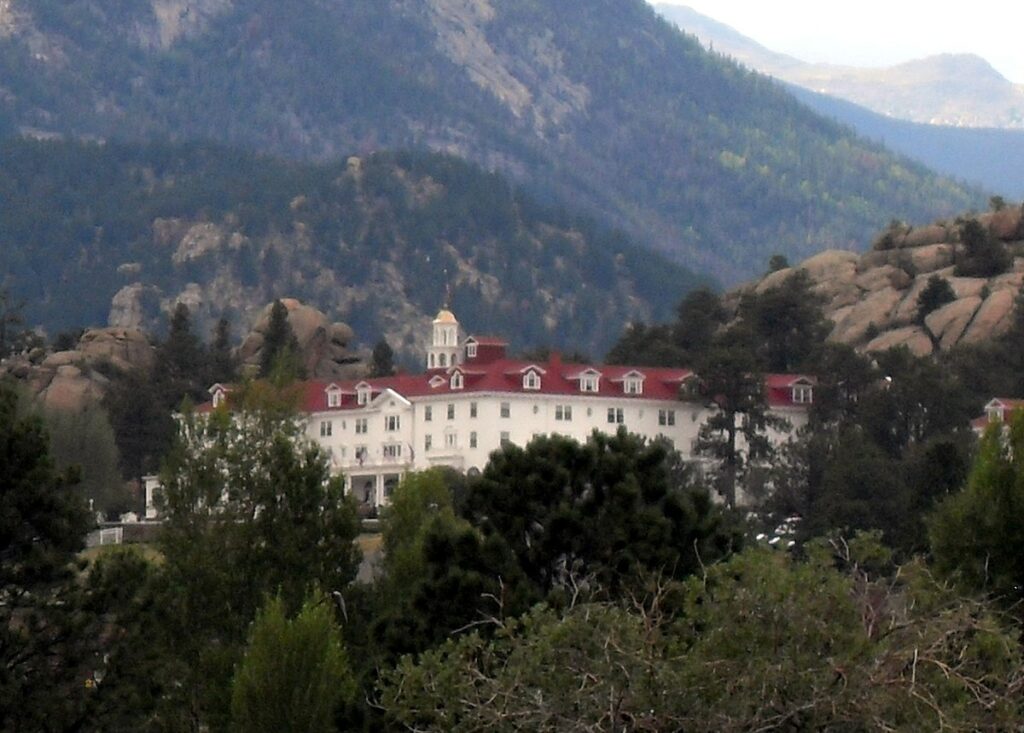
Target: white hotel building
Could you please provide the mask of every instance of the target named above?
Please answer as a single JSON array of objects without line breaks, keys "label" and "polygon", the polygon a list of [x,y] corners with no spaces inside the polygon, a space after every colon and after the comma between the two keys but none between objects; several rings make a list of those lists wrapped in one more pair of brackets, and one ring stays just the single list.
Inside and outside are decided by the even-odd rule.
[{"label": "white hotel building", "polygon": [[[562,362],[558,354],[541,363],[507,358],[504,340],[463,336],[458,322],[450,310],[441,310],[434,320],[424,373],[346,382],[310,381],[303,383],[302,411],[306,415],[308,435],[329,452],[334,470],[344,475],[347,487],[361,504],[376,507],[387,503],[390,493],[405,473],[441,465],[472,474],[483,469],[491,452],[508,443],[524,445],[540,434],[561,434],[584,442],[595,429],[612,433],[621,426],[644,437],[665,436],[684,456],[690,459],[698,432],[711,406],[680,400],[681,388],[695,374],[686,369],[586,365]],[[772,410],[788,419],[794,428],[806,422],[806,410],[813,398],[813,380],[801,375],[769,375],[766,379],[767,398]],[[212,402],[198,409],[213,408],[225,399],[226,387],[214,384]]]}]

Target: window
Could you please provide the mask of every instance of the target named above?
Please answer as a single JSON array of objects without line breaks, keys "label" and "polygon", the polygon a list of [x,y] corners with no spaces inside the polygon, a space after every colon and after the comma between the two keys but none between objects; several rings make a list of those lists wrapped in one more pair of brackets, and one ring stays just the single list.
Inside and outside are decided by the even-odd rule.
[{"label": "window", "polygon": [[585,374],[580,377],[580,392],[598,392],[599,376],[595,374]]},{"label": "window", "polygon": [[808,404],[812,402],[813,392],[811,385],[795,385],[792,389],[792,398],[794,403],[799,404]]},{"label": "window", "polygon": [[451,375],[450,388],[454,390],[463,389],[464,383],[463,378],[463,374],[460,372],[456,372]]},{"label": "window", "polygon": [[477,355],[477,343],[473,342],[468,342],[466,345],[466,354],[467,358],[475,358]]},{"label": "window", "polygon": [[368,432],[368,418],[359,418],[355,420],[355,430],[356,434],[364,434]]},{"label": "window", "polygon": [[454,403],[449,403],[447,406],[447,420],[455,420],[455,407]]},{"label": "window", "polygon": [[365,445],[361,445],[356,447],[354,455],[360,466],[363,465],[364,461],[368,459],[369,455],[367,447]]},{"label": "window", "polygon": [[510,418],[510,403],[506,402],[502,402],[500,405],[500,417],[505,418]]},{"label": "window", "polygon": [[607,422],[610,424],[624,424],[624,415],[623,408],[619,408],[609,407],[607,413]]},{"label": "window", "polygon": [[675,410],[660,409],[659,412],[659,426],[675,426]]},{"label": "window", "polygon": [[470,402],[470,418],[477,418],[477,402]]},{"label": "window", "polygon": [[477,434],[475,431],[471,431],[469,437],[469,447],[473,449],[477,448]]},{"label": "window", "polygon": [[431,352],[428,356],[428,364],[430,369],[436,368],[435,367],[435,355]]},{"label": "window", "polygon": [[432,406],[428,405],[424,407],[424,421],[432,421]]},{"label": "window", "polygon": [[424,445],[425,451],[430,451],[432,448],[432,434],[427,434],[424,438]]},{"label": "window", "polygon": [[502,431],[500,434],[500,446],[504,447],[510,444],[510,433],[506,431]]},{"label": "window", "polygon": [[224,402],[225,392],[222,390],[217,390],[213,395],[213,407],[219,407]]},{"label": "window", "polygon": [[531,370],[526,373],[523,378],[523,388],[530,390],[539,390],[541,386],[540,376],[536,372]]},{"label": "window", "polygon": [[624,390],[625,394],[638,395],[642,394],[643,378],[633,376],[624,380]]},{"label": "window", "polygon": [[445,433],[445,444],[446,448],[457,448],[457,433],[451,432]]},{"label": "window", "polygon": [[447,367],[447,355],[444,353],[440,353],[438,356],[438,362],[440,367]]},{"label": "window", "polygon": [[400,416],[396,415],[389,415],[385,417],[385,430],[389,432],[393,432],[400,429]]},{"label": "window", "polygon": [[341,396],[340,392],[336,391],[330,391],[327,395],[327,401],[328,407],[335,408],[340,406],[341,402]]},{"label": "window", "polygon": [[555,410],[555,421],[572,421],[572,405],[556,405]]},{"label": "window", "polygon": [[333,425],[332,421],[321,421],[319,425],[320,433],[320,437],[329,437],[332,435]]},{"label": "window", "polygon": [[402,453],[402,445],[399,443],[391,443],[383,445],[383,456],[388,459],[393,459],[400,458]]},{"label": "window", "polygon": [[370,400],[371,390],[369,386],[364,384],[357,386],[357,403],[361,406],[367,405]]}]

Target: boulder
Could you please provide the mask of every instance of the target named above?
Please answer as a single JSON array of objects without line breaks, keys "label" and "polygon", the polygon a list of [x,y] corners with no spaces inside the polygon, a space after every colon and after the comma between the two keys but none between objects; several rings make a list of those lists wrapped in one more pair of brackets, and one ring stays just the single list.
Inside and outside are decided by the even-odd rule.
[{"label": "boulder", "polygon": [[1022,228],[1022,207],[1008,207],[998,211],[985,214],[980,217],[981,223],[987,226],[995,238],[1008,242],[1020,238],[1024,228]]},{"label": "boulder", "polygon": [[1016,271],[998,276],[989,281],[989,289],[993,291],[997,290],[1008,289],[1018,294],[1024,285],[1024,271]]},{"label": "boulder", "polygon": [[905,248],[918,248],[951,241],[951,232],[943,225],[937,224],[927,226],[913,229],[897,241],[897,246]]},{"label": "boulder", "polygon": [[[288,312],[288,322],[298,342],[301,360],[310,377],[326,379],[345,379],[363,376],[365,370],[360,357],[349,350],[349,344],[354,340],[354,333],[348,325],[343,323],[331,323],[322,312],[293,298],[282,298],[281,302]],[[269,328],[270,314],[273,306],[273,302],[263,309],[253,328],[236,352],[238,360],[251,368],[259,365],[266,332]]]},{"label": "boulder", "polygon": [[852,280],[855,274],[859,257],[856,253],[843,250],[826,250],[800,263],[799,268],[806,271],[811,279],[817,283],[827,279],[843,279]]},{"label": "boulder", "polygon": [[982,302],[979,296],[971,296],[951,302],[929,314],[925,319],[926,328],[939,343],[944,350],[950,349],[957,343],[974,316]]},{"label": "boulder", "polygon": [[755,292],[759,294],[777,287],[783,284],[789,277],[794,272],[793,268],[789,267],[772,272],[767,275],[756,285]]},{"label": "boulder", "polygon": [[146,334],[137,328],[109,328],[89,329],[82,334],[77,349],[90,364],[105,359],[120,363],[119,367],[125,364],[135,368],[148,369],[152,367],[155,359],[155,352]]},{"label": "boulder", "polygon": [[79,410],[102,399],[103,395],[103,390],[99,384],[84,373],[77,366],[66,365],[58,368],[51,381],[39,394],[39,401],[48,408],[64,410]]},{"label": "boulder", "polygon": [[915,273],[933,273],[943,268],[949,267],[954,264],[954,248],[952,244],[939,244],[917,247],[905,253],[909,258],[909,263]]},{"label": "boulder", "polygon": [[928,334],[919,326],[908,326],[885,332],[869,342],[863,350],[868,353],[886,351],[894,347],[906,346],[915,356],[926,356],[932,353],[933,349],[932,341]]},{"label": "boulder", "polygon": [[956,277],[952,277],[947,279],[958,299],[966,298],[979,295],[988,285],[988,278],[982,278]]},{"label": "boulder", "polygon": [[201,258],[210,253],[217,251],[225,241],[225,233],[218,225],[208,222],[203,222],[191,226],[179,242],[175,252],[172,256],[172,261],[176,266]]},{"label": "boulder", "polygon": [[909,287],[913,280],[903,269],[889,264],[884,265],[862,272],[854,281],[857,287],[865,291],[875,291],[890,287],[900,290]]},{"label": "boulder", "polygon": [[1015,297],[1015,293],[1008,289],[1000,289],[994,291],[979,307],[968,327],[960,339],[960,343],[972,344],[983,343],[999,336],[1006,332],[1012,324]]},{"label": "boulder", "polygon": [[830,336],[831,340],[851,345],[861,342],[872,325],[883,330],[889,326],[895,309],[902,299],[902,292],[890,287],[866,295],[863,300],[854,305],[846,317],[837,323]]}]

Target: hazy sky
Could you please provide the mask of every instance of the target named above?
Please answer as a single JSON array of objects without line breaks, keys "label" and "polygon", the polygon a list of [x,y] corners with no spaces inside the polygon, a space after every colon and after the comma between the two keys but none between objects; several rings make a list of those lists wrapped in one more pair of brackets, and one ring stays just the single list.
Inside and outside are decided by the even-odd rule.
[{"label": "hazy sky", "polygon": [[938,53],[972,52],[986,59],[1007,78],[1018,83],[1024,83],[1024,4],[1018,0],[973,0],[969,2],[922,2],[918,0],[860,0],[856,2],[836,2],[828,0],[652,0],[653,4],[660,2],[689,6],[701,13],[732,27],[766,47],[807,61],[868,66],[884,66]]}]

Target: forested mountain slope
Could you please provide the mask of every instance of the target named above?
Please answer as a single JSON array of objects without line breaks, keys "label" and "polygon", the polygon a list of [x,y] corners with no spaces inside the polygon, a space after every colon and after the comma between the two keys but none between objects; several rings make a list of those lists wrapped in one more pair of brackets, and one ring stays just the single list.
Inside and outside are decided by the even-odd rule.
[{"label": "forested mountain slope", "polygon": [[602,354],[627,320],[663,317],[698,280],[691,272],[631,243],[627,238],[567,212],[546,210],[513,190],[505,179],[448,156],[427,153],[379,154],[335,164],[294,163],[216,147],[169,145],[137,146],[52,142],[9,141],[0,145],[0,267],[12,303],[25,299],[27,324],[44,326],[50,333],[85,325],[140,325],[159,333],[176,301],[188,304],[204,334],[222,314],[234,321],[236,334],[246,330],[259,309],[274,298],[293,295],[350,324],[365,344],[387,335],[396,351],[417,351],[427,317],[436,312],[450,283],[454,307],[473,331],[506,335],[515,347],[561,344]]},{"label": "forested mountain slope", "polygon": [[680,260],[730,281],[758,273],[773,251],[801,257],[828,247],[864,247],[881,221],[927,221],[982,204],[985,197],[854,137],[849,131],[812,113],[774,83],[713,55],[657,17],[643,0],[496,2],[492,0],[383,0],[372,2],[273,0],[8,0],[0,12],[0,127],[28,132],[130,140],[207,139],[289,156],[327,158],[388,148],[424,147],[451,152],[505,172],[544,196],[588,209]]}]

